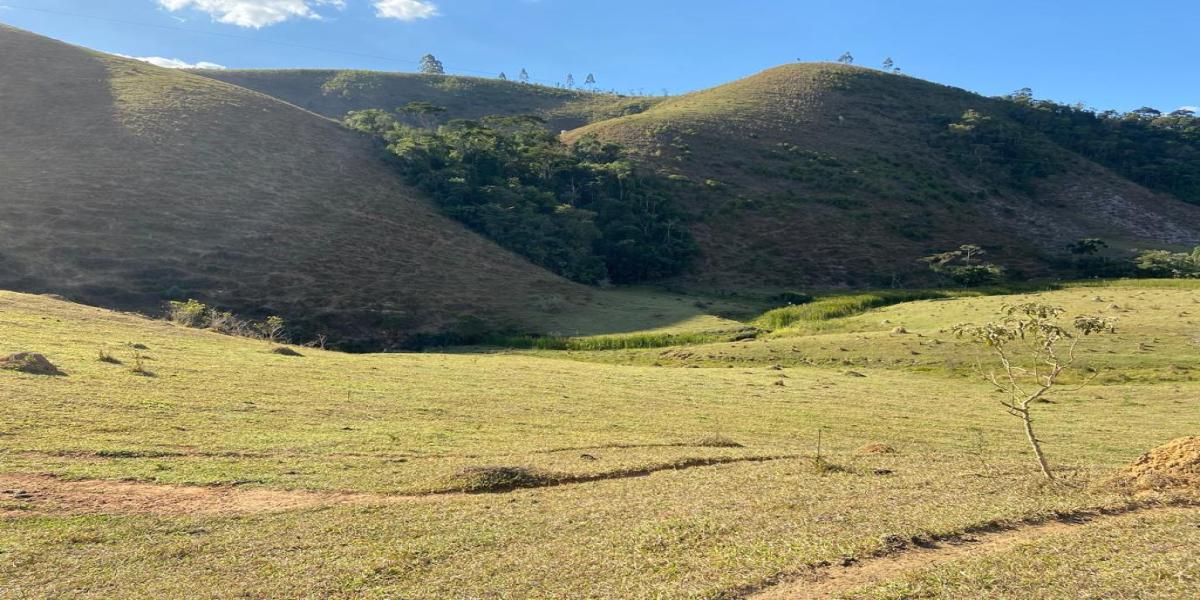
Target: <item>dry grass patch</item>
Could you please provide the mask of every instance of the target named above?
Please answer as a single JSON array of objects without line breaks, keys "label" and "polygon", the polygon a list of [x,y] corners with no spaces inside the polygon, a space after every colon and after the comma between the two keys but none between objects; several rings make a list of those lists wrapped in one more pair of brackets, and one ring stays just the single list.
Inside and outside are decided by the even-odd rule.
[{"label": "dry grass patch", "polygon": [[723,435],[715,434],[716,435],[705,436],[695,441],[695,446],[700,447],[723,448],[742,448],[746,446],[733,440]]},{"label": "dry grass patch", "polygon": [[855,453],[860,455],[883,454],[895,454],[896,452],[895,448],[887,444],[875,442],[873,443],[867,444],[856,449]]}]

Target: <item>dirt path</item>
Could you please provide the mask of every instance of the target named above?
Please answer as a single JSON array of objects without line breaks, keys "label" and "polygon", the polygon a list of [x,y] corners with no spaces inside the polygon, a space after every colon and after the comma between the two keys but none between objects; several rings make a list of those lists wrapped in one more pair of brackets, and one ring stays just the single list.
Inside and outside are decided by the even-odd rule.
[{"label": "dirt path", "polygon": [[[167,515],[206,515],[274,512],[329,506],[377,506],[420,501],[432,501],[449,496],[462,496],[468,492],[450,489],[422,493],[390,494],[351,492],[319,492],[240,487],[232,485],[178,485],[106,480],[67,480],[50,475],[0,474],[0,518],[11,518],[52,515],[110,514]],[[662,472],[739,463],[754,463],[799,458],[792,455],[686,459],[647,467],[589,474],[552,476],[474,493],[503,493],[518,490],[582,484],[608,480],[644,477]]]},{"label": "dirt path", "polygon": [[809,600],[837,598],[841,594],[865,586],[881,583],[902,577],[910,573],[954,561],[1001,552],[1044,537],[1119,519],[1128,519],[1147,512],[1184,511],[1198,511],[1198,506],[1159,507],[1134,508],[1114,513],[1091,513],[1035,524],[1022,525],[997,531],[968,534],[922,546],[909,546],[895,553],[861,560],[848,565],[814,569],[811,574],[777,584],[746,596],[752,600]]},{"label": "dirt path", "polygon": [[50,476],[32,475],[0,475],[0,517],[14,517],[48,515],[115,514],[161,515],[203,515],[275,512],[332,505],[380,505],[415,501],[417,497],[353,493],[330,493],[244,488],[232,486],[186,486],[98,480],[69,481]]}]

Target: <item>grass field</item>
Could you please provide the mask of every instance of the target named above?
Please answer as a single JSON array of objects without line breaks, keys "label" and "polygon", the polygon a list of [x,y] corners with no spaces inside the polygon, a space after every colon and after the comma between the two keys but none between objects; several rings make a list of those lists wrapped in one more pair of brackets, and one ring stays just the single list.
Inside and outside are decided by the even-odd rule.
[{"label": "grass field", "polygon": [[[939,376],[969,376],[976,368],[980,353],[948,331],[954,324],[992,320],[1003,305],[1035,299],[1067,308],[1071,314],[1101,314],[1117,320],[1117,334],[1089,340],[1081,355],[1079,367],[1096,369],[1100,381],[1115,383],[1130,381],[1161,382],[1200,380],[1196,359],[1200,349],[1200,285],[1193,280],[1163,281],[1128,280],[1098,284],[1072,284],[1042,293],[982,294],[975,292],[931,291],[905,292],[897,295],[913,298],[941,294],[944,298],[911,301],[861,312],[846,307],[865,295],[853,294],[770,312],[755,321],[764,327],[774,322],[785,325],[753,340],[707,344],[665,350],[569,354],[572,358],[629,364],[722,367],[744,365],[819,366],[829,368],[878,368]],[[794,312],[795,319],[781,319],[779,312]],[[838,318],[843,310],[851,314]]]},{"label": "grass field", "polygon": [[[897,541],[936,539],[1102,508],[1129,509],[1181,497],[1132,497],[1107,482],[1119,468],[1153,446],[1200,431],[1200,384],[1190,374],[1199,352],[1198,288],[1172,282],[1114,283],[1061,289],[1032,296],[1070,309],[1120,313],[1119,334],[1086,342],[1088,365],[1113,364],[1130,378],[1101,377],[1091,387],[1059,393],[1038,409],[1042,438],[1063,483],[1042,484],[1015,421],[1000,411],[987,387],[946,360],[967,357],[940,330],[956,321],[985,319],[1000,305],[1026,296],[979,296],[908,302],[839,318],[793,323],[749,341],[645,350],[476,352],[350,355],[297,347],[300,357],[277,355],[268,344],[29,295],[0,292],[0,353],[43,352],[65,375],[0,374],[0,598],[85,597],[734,598],[748,596],[842,562],[895,552]],[[1086,574],[1089,597],[1180,597],[1200,592],[1185,545],[1195,538],[1195,511],[1181,507],[1174,512],[1137,512],[1028,540],[1025,545],[895,574],[885,581],[838,592],[853,598],[968,597],[994,592],[1002,597],[1065,597]],[[708,306],[643,290],[617,291],[658,318],[643,321],[666,331],[715,332],[753,320],[746,305]],[[894,453],[860,453],[870,443],[888,444]],[[1069,566],[1054,557],[1085,546]],[[636,335],[633,319],[617,329]]]}]

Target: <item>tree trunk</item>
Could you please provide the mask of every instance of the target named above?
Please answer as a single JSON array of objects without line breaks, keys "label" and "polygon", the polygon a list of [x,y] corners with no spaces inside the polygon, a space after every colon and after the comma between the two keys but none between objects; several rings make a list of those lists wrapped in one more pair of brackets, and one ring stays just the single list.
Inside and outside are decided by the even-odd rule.
[{"label": "tree trunk", "polygon": [[1054,477],[1043,453],[1039,441],[1034,432],[1031,418],[1027,406],[1020,414],[1023,421],[1026,436],[1032,447],[1042,472],[1047,480],[1053,481]]}]

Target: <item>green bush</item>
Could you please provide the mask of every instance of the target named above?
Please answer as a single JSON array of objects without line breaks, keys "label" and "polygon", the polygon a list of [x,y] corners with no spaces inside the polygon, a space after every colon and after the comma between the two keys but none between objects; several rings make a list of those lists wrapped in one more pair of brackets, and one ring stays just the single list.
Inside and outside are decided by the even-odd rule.
[{"label": "green bush", "polygon": [[167,319],[175,323],[187,327],[213,330],[223,334],[269,340],[273,342],[286,342],[286,323],[281,317],[271,316],[259,323],[238,318],[231,312],[219,310],[194,299],[183,301],[169,301],[167,307]]},{"label": "green bush", "polygon": [[1156,250],[1144,251],[1135,258],[1135,266],[1142,273],[1154,277],[1187,278],[1200,278],[1200,247],[1196,247],[1191,253],[1174,253],[1163,250]]},{"label": "green bush", "polygon": [[206,305],[194,299],[190,299],[186,301],[170,301],[168,304],[168,317],[172,322],[189,327],[203,327],[207,326],[209,317],[209,310]]}]

